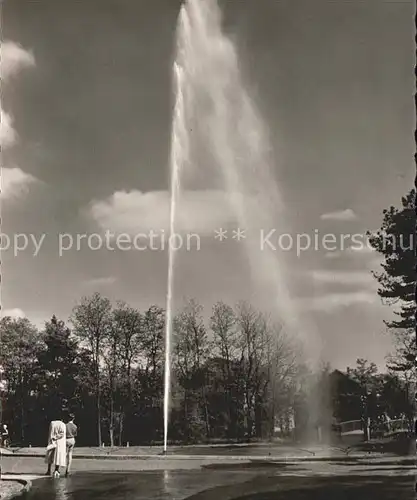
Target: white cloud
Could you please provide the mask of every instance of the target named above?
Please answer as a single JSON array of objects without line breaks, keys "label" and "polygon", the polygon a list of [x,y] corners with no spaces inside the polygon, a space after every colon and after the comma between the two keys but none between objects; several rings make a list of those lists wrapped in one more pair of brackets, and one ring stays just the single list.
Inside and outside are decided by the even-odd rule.
[{"label": "white cloud", "polygon": [[357,255],[362,254],[372,254],[376,252],[376,250],[368,244],[365,244],[357,246],[352,246],[347,249],[348,252],[352,252]]},{"label": "white cloud", "polygon": [[330,259],[335,259],[341,257],[342,254],[344,254],[340,251],[330,251],[325,253],[324,257]]},{"label": "white cloud", "polygon": [[13,120],[10,114],[6,113],[3,109],[0,108],[0,145],[2,150],[10,147],[17,142],[17,135],[15,130],[13,127]]},{"label": "white cloud", "polygon": [[38,182],[36,178],[26,173],[18,167],[9,168],[3,167],[5,168],[1,168],[1,187],[0,200],[9,200],[20,196],[26,194],[29,188],[29,185],[35,182]]},{"label": "white cloud", "polygon": [[360,258],[364,257],[373,256],[377,251],[373,248],[365,241],[357,246],[352,246],[347,248],[343,250],[334,251],[330,251],[325,253],[325,258],[332,259],[339,258],[343,256],[352,257],[356,257]]},{"label": "white cloud", "polygon": [[347,221],[357,220],[357,216],[355,213],[352,209],[346,209],[344,210],[327,213],[322,214],[320,217],[321,220],[326,220]]},{"label": "white cloud", "polygon": [[26,67],[30,67],[35,65],[35,59],[32,53],[26,50],[20,45],[11,41],[3,41],[0,46],[0,73],[2,82],[6,81],[11,77],[18,73],[22,69]]},{"label": "white cloud", "polygon": [[371,292],[361,291],[362,292],[340,293],[331,293],[309,299],[303,299],[303,309],[312,311],[333,312],[336,310],[355,305],[364,306],[374,305],[378,303],[379,299],[376,293]]},{"label": "white cloud", "polygon": [[[0,44],[0,73],[2,85],[7,82],[10,78],[18,73],[22,69],[26,67],[30,67],[35,65],[35,60],[32,54],[24,49],[19,45],[10,41],[6,41]],[[0,109],[1,118],[0,131],[0,146],[2,150],[11,146],[17,142],[17,134],[13,127],[13,119],[11,115],[3,110],[2,106]]]},{"label": "white cloud", "polygon": [[312,277],[315,281],[328,284],[330,283],[334,284],[349,285],[375,285],[375,280],[369,271],[358,271],[354,272],[348,271],[336,271],[320,270],[316,270],[311,273]]},{"label": "white cloud", "polygon": [[96,278],[84,281],[83,284],[88,287],[99,287],[113,284],[117,281],[115,277],[109,276],[111,277],[106,277]]},{"label": "white cloud", "polygon": [[[144,193],[139,191],[124,192],[118,191],[105,200],[92,202],[89,208],[89,214],[99,225],[102,229],[117,233],[137,234],[141,232],[169,230],[170,206],[170,194],[166,191],[153,191]],[[175,233],[197,233],[201,235],[212,234],[214,230],[234,220],[233,201],[234,197],[222,191],[211,190],[187,191],[182,192],[177,208]],[[247,198],[244,203],[252,203]]]},{"label": "white cloud", "polygon": [[14,318],[24,318],[27,316],[26,315],[23,310],[22,310],[19,308],[14,308],[10,309],[6,309],[1,311],[1,316],[4,317],[9,317],[7,316]]},{"label": "white cloud", "polygon": [[[0,75],[2,85],[8,82],[9,79],[15,75],[22,69],[26,67],[31,67],[35,65],[35,60],[33,54],[24,49],[20,45],[10,41],[1,42],[0,49]],[[28,188],[36,179],[19,168],[15,167],[11,168],[1,167],[1,192],[0,196],[1,200],[10,199],[26,193]],[[17,143],[18,136],[13,126],[13,117],[0,106],[0,150],[3,151]]]},{"label": "white cloud", "polygon": [[367,263],[367,268],[378,272],[383,270],[381,266],[381,264],[383,264],[385,262],[383,257],[379,255],[379,256],[374,258]]}]

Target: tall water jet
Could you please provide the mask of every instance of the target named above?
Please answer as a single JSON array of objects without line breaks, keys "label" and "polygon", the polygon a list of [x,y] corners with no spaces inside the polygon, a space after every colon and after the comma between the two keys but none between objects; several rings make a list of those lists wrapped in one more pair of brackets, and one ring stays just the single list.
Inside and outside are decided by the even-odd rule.
[{"label": "tall water jet", "polygon": [[[181,7],[177,29],[177,49],[173,72],[176,84],[176,96],[172,134],[171,169],[171,217],[170,232],[174,234],[180,190],[201,188],[201,176],[205,177],[203,187],[220,189],[229,201],[236,223],[245,233],[245,250],[250,263],[249,271],[252,279],[252,287],[261,297],[274,297],[274,306],[288,333],[302,340],[311,361],[318,363],[320,348],[317,337],[309,325],[304,324],[291,296],[286,268],[286,258],[282,251],[274,251],[267,243],[262,248],[262,236],[268,235],[270,231],[288,232],[285,209],[274,171],[268,131],[244,85],[236,48],[223,31],[221,12],[216,0],[187,0]],[[164,452],[167,444],[170,380],[173,287],[174,279],[174,251],[170,249],[167,302],[165,391],[164,404]]]},{"label": "tall water jet", "polygon": [[[184,105],[184,97],[182,91],[182,68],[176,61],[173,68],[175,92],[175,100],[171,142],[171,148],[170,171],[171,176],[170,183],[170,239],[175,233],[176,216],[180,186],[180,171],[184,162],[187,157],[187,136],[185,128]],[[168,247],[168,273],[166,307],[165,345],[164,399],[164,454],[167,450],[169,413],[171,380],[171,345],[173,322],[173,300],[174,278],[175,252],[171,243]]]}]

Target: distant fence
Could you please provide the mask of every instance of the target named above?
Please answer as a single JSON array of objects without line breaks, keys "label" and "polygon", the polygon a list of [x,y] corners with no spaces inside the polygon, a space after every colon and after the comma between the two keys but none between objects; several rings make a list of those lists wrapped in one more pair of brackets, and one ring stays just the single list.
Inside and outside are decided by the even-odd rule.
[{"label": "distant fence", "polygon": [[410,431],[410,424],[408,420],[406,419],[396,419],[386,423],[385,426],[388,427],[388,434],[399,432],[403,432]]},{"label": "distant fence", "polygon": [[[373,435],[374,433],[381,434],[386,436],[400,432],[406,432],[410,431],[410,425],[408,420],[404,418],[400,419],[396,419],[376,425],[375,427],[370,430]],[[341,435],[354,434],[359,433],[363,431],[363,425],[361,420],[354,420],[350,421],[341,422],[340,425]]]},{"label": "distant fence", "polygon": [[363,428],[361,420],[353,420],[349,421],[341,422],[340,425],[341,433],[342,435],[351,433],[362,432]]}]

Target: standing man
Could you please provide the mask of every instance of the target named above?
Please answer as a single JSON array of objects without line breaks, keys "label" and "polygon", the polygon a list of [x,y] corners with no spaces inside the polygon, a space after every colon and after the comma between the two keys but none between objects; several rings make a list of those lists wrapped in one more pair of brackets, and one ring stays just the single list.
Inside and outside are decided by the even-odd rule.
[{"label": "standing man", "polygon": [[73,452],[75,445],[75,439],[77,436],[78,429],[74,422],[75,418],[73,414],[68,415],[68,421],[66,424],[66,444],[67,460],[66,477],[68,477],[70,473],[70,468],[71,468]]}]

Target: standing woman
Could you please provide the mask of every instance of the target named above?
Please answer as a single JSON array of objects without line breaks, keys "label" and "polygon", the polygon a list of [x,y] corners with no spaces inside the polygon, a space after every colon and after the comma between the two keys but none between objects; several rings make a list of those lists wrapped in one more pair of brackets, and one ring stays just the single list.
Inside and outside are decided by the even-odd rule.
[{"label": "standing woman", "polygon": [[63,421],[59,420],[50,422],[47,451],[45,460],[48,465],[48,467],[46,475],[50,475],[52,464],[55,467],[54,476],[56,478],[60,477],[60,467],[66,467],[66,427]]}]

